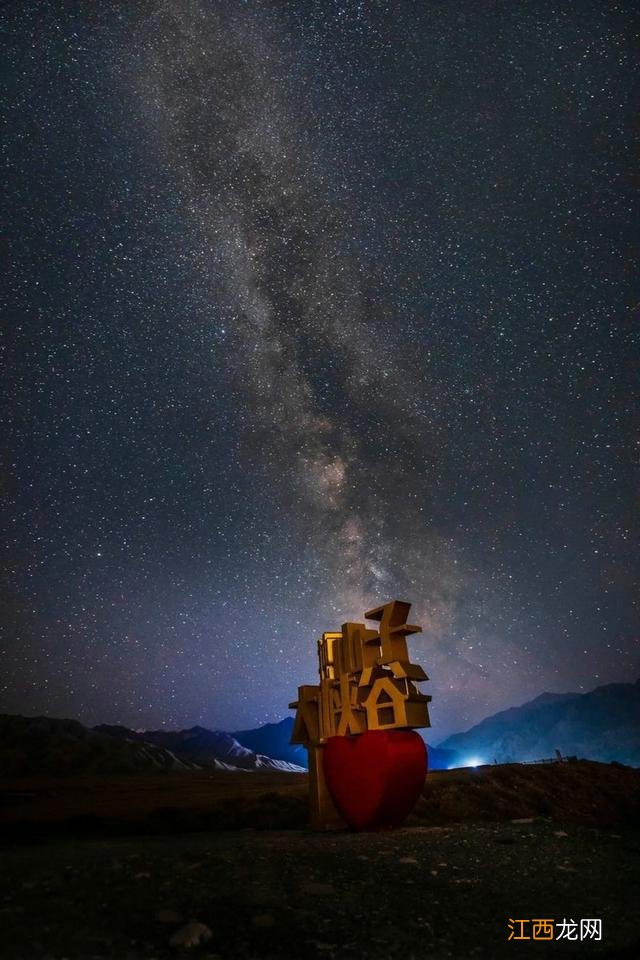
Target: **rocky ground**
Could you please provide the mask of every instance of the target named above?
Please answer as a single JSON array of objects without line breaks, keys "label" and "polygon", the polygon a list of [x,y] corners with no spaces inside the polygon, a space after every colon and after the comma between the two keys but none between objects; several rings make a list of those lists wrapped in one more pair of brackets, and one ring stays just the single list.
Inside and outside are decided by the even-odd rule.
[{"label": "rocky ground", "polygon": [[[640,832],[629,828],[613,831],[580,826],[562,828],[547,819],[529,821],[409,828],[376,834],[313,834],[306,830],[274,831],[245,830],[172,836],[72,841],[68,839],[3,847],[0,880],[0,955],[10,960],[109,958],[116,960],[191,955],[206,958],[381,958],[497,957],[530,954],[620,957],[640,956]],[[508,919],[602,919],[602,941],[509,942]]]},{"label": "rocky ground", "polygon": [[[132,960],[188,956],[225,960],[299,960],[305,958],[376,960],[520,956],[527,952],[620,958],[640,957],[640,771],[618,765],[584,762],[455,770],[428,775],[424,794],[404,829],[373,834],[337,833],[315,834],[308,829],[306,776],[288,774],[194,774],[116,778],[81,777],[4,780],[0,785],[0,956],[9,960]],[[602,920],[602,940],[508,941],[508,920]]]}]

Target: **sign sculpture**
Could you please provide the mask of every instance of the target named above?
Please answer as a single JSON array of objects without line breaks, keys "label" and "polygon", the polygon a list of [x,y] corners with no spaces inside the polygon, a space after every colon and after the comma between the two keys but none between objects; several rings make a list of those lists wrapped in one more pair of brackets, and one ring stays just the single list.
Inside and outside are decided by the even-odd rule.
[{"label": "sign sculpture", "polygon": [[428,705],[432,697],[420,693],[415,683],[429,679],[420,665],[410,663],[406,637],[421,631],[421,627],[406,623],[411,604],[396,600],[365,613],[365,619],[377,623],[377,629],[368,628],[365,623],[344,623],[341,632],[326,632],[318,642],[320,684],[299,686],[297,701],[289,705],[297,711],[291,741],[305,746],[308,750],[312,826],[317,829],[333,829],[347,824],[355,829],[379,829],[401,823],[410,811],[422,790],[427,770],[427,755],[423,739],[411,729],[430,726]]}]

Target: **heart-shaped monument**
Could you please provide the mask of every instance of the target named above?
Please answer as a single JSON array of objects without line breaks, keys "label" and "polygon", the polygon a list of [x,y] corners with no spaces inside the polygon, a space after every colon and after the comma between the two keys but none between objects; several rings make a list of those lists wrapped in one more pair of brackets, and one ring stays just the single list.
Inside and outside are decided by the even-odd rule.
[{"label": "heart-shaped monument", "polygon": [[427,750],[421,737],[414,730],[367,731],[358,735],[334,736],[327,739],[323,752],[324,773],[327,786],[338,811],[349,826],[357,830],[378,830],[399,825],[411,811],[423,789],[427,770]]}]

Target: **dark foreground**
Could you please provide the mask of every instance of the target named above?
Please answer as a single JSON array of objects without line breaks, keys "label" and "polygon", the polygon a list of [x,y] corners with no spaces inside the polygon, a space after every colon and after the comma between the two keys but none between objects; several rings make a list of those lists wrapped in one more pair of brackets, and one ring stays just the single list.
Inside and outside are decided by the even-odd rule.
[{"label": "dark foreground", "polygon": [[[448,957],[593,956],[627,958],[640,957],[640,770],[582,762],[573,764],[495,767],[430,774],[424,793],[405,829],[375,834],[313,833],[307,827],[306,777],[296,775],[230,774],[120,778],[85,777],[13,781],[0,784],[0,957],[10,960],[136,960],[188,956],[223,960],[320,958],[433,960]],[[508,941],[508,919],[555,921],[552,940]],[[560,920],[602,920],[601,941],[556,939]],[[203,925],[209,938],[188,948],[170,943],[191,920]]]},{"label": "dark foreground", "polygon": [[[639,955],[640,833],[630,830],[615,832],[577,827],[562,831],[547,820],[528,823],[407,828],[388,833],[315,835],[305,831],[242,831],[172,837],[70,841],[4,848],[0,881],[0,955],[13,960],[43,960],[47,958],[162,958],[182,953],[169,945],[172,935],[193,919],[209,927],[212,939],[187,953],[199,957],[242,958],[417,958],[557,955],[635,957]],[[602,919],[602,942],[508,942],[508,919]]]}]

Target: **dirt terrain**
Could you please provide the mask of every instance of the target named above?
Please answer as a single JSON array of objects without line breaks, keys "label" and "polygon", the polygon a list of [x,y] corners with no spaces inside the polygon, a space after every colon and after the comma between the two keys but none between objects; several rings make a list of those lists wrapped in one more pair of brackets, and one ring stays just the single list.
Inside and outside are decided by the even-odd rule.
[{"label": "dirt terrain", "polygon": [[[195,772],[110,776],[72,776],[56,778],[6,778],[0,781],[0,837],[31,840],[63,834],[97,836],[252,828],[265,829],[300,829],[307,826],[307,774],[267,772]],[[429,773],[422,796],[409,822],[414,825],[441,825],[469,821],[500,821],[524,817],[547,817],[600,827],[640,823],[640,770],[619,765],[579,761],[555,764],[487,766]]]},{"label": "dirt terrain", "polygon": [[[279,775],[197,776],[98,783],[78,780],[3,784],[0,814],[4,843],[0,851],[0,956],[13,960],[56,960],[84,958],[128,960],[189,956],[216,958],[369,958],[503,957],[530,951],[551,955],[634,957],[640,953],[640,832],[637,826],[639,772],[607,765],[507,767],[433,774],[409,824],[401,830],[370,834],[339,833],[313,834],[306,826],[305,777]],[[602,941],[509,941],[508,919],[602,919]],[[191,920],[203,925],[190,931],[201,942],[190,948],[170,945]]]}]

